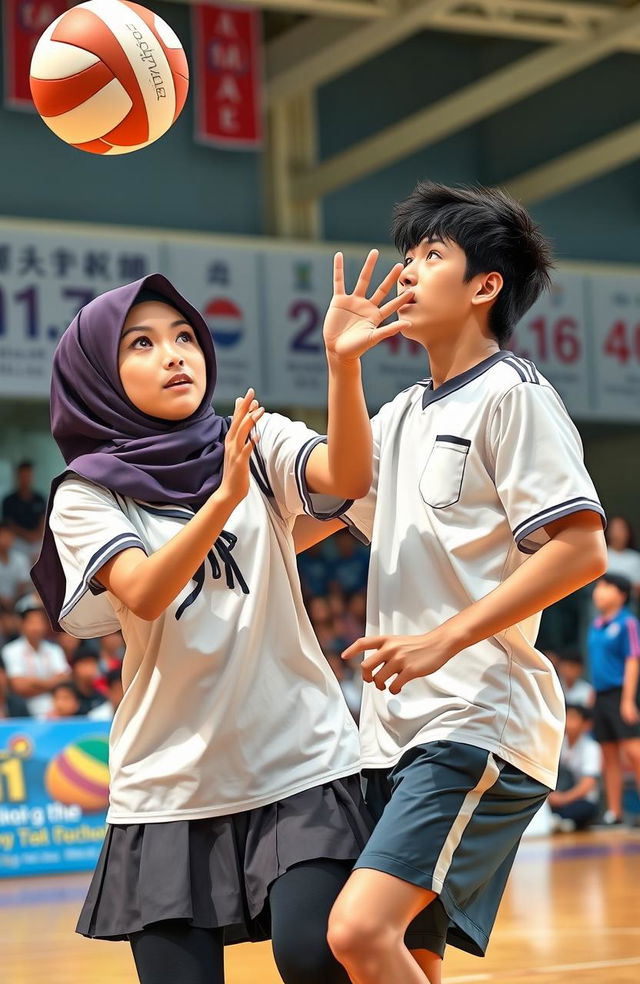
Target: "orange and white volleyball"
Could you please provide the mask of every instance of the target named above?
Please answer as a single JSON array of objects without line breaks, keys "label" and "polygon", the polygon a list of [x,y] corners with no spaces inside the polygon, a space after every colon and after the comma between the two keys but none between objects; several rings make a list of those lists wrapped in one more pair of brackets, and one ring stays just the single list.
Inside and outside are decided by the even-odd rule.
[{"label": "orange and white volleyball", "polygon": [[124,154],[146,147],[164,134],[177,118],[185,103],[189,83],[188,64],[179,39],[169,25],[153,12],[129,0],[92,0],[72,7],[55,20],[42,35],[35,48],[30,69],[31,92],[36,109],[48,127],[65,142],[84,151],[105,155]]}]

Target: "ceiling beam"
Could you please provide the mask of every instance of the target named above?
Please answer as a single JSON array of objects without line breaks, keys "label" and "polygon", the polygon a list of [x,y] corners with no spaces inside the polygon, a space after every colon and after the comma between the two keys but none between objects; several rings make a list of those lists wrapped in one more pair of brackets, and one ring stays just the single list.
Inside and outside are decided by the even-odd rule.
[{"label": "ceiling beam", "polygon": [[294,178],[292,189],[294,197],[301,201],[318,198],[408,155],[417,150],[436,143],[450,135],[560,80],[570,76],[605,57],[620,46],[621,40],[640,29],[640,2],[636,2],[633,7],[597,27],[588,40],[549,46],[484,77],[403,120],[362,141]]},{"label": "ceiling beam", "polygon": [[455,4],[456,0],[420,0],[411,6],[404,6],[393,16],[345,31],[342,25],[313,18],[283,34],[268,45],[266,51],[267,101],[272,103],[295,96],[303,89],[311,89],[341,75],[413,35],[428,25],[430,18],[442,13]]},{"label": "ceiling beam", "polygon": [[[388,16],[389,12],[388,0],[232,0],[235,5],[247,5],[260,8],[285,11],[322,17],[327,16],[350,19],[373,20],[384,18]],[[171,0],[175,2],[191,5],[202,2],[206,4],[208,0]],[[214,4],[216,0],[209,0]]]},{"label": "ceiling beam", "polygon": [[[311,18],[270,42],[266,49],[267,99],[270,103],[297,95],[304,88],[315,88],[424,29],[470,34],[549,42],[587,39],[595,27],[615,17],[623,8],[614,4],[571,2],[564,0],[440,0],[436,3],[414,0],[398,8],[393,18],[364,27],[356,22],[332,21],[318,17]],[[640,38],[633,36],[620,42],[620,50],[640,51]],[[388,0],[399,4],[403,0]]]},{"label": "ceiling beam", "polygon": [[547,199],[601,176],[640,158],[640,122],[636,122],[564,154],[545,164],[532,169],[501,184],[516,198],[524,203],[529,204]]}]

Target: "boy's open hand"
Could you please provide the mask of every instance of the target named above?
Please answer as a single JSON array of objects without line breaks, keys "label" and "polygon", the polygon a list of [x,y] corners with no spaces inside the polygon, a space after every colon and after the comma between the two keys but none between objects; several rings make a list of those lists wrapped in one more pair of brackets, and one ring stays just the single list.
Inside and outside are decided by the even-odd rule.
[{"label": "boy's open hand", "polygon": [[395,285],[402,269],[401,263],[395,265],[368,300],[366,294],[378,256],[378,250],[372,250],[365,261],[353,293],[348,295],[345,290],[343,254],[339,252],[334,256],[334,294],[324,322],[323,334],[327,355],[345,361],[354,361],[380,341],[396,334],[409,325],[408,321],[395,321],[381,328],[382,323],[413,297],[412,291],[406,290],[399,296],[384,304],[381,303]]}]

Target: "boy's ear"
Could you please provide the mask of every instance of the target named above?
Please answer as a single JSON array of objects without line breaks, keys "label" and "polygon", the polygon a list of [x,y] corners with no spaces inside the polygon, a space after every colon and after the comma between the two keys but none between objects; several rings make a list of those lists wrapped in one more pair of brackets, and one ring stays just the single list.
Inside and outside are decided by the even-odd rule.
[{"label": "boy's ear", "polygon": [[477,278],[478,284],[476,292],[472,299],[472,303],[477,304],[484,304],[494,301],[497,297],[504,284],[502,275],[495,271],[490,273],[484,274]]}]

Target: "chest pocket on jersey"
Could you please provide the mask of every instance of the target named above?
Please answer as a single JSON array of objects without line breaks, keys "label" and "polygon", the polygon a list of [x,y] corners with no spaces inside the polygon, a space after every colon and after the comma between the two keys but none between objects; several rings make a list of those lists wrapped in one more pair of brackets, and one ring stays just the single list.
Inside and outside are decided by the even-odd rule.
[{"label": "chest pocket on jersey", "polygon": [[420,492],[424,501],[433,508],[441,509],[456,503],[460,497],[466,464],[471,442],[467,439],[452,435],[437,435],[432,449],[429,455],[419,483]]}]

